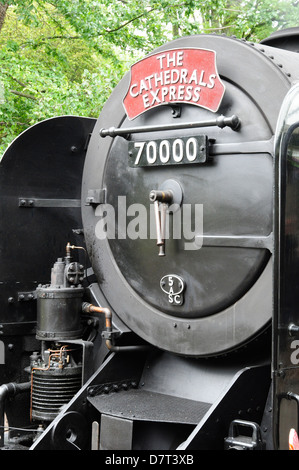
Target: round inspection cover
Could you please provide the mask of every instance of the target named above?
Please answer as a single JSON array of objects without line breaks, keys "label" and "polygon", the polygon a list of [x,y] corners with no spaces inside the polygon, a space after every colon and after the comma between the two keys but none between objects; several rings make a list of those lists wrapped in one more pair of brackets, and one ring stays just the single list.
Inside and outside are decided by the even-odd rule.
[{"label": "round inspection cover", "polygon": [[[130,168],[128,161],[128,142],[122,137],[100,137],[100,129],[114,127],[132,127],[124,112],[122,101],[128,89],[129,79],[128,74],[118,85],[105,106],[95,127],[88,151],[83,175],[82,200],[87,198],[89,189],[106,189],[106,209],[113,208],[110,214],[116,222],[115,237],[99,238],[100,221],[105,207],[83,206],[82,210],[87,249],[101,288],[109,304],[126,325],[151,344],[179,354],[194,356],[212,356],[235,349],[249,341],[266,328],[272,316],[272,279],[271,252],[273,171],[272,140],[281,103],[290,85],[290,80],[268,57],[248,44],[228,38],[204,35],[180,39],[161,47],[159,51],[187,47],[197,47],[216,51],[218,71],[226,87],[226,92],[217,116],[236,114],[241,120],[241,129],[236,132],[231,129],[203,128],[196,132],[215,140],[214,155],[209,163],[200,165]],[[121,212],[137,204],[150,208],[149,194],[152,189],[159,189],[169,180],[175,180],[182,186],[183,204],[203,204],[203,229],[211,244],[198,250],[185,251],[180,240],[166,240],[166,257],[159,257],[156,242],[147,235],[142,239],[125,237],[119,224]],[[175,123],[170,109],[165,106],[150,110],[134,120],[134,127]],[[180,306],[171,305],[161,286],[161,280],[169,279],[173,274],[185,282],[184,301]],[[183,104],[179,122],[204,121],[215,118],[215,113]],[[131,139],[140,141],[183,137],[179,132],[140,134],[136,137],[132,134]],[[250,239],[253,244],[247,247],[238,244],[241,237]],[[149,225],[148,214],[139,218],[139,225]],[[254,245],[257,239],[261,240],[270,239],[269,246]],[[253,71],[264,80],[254,81],[251,76]],[[226,237],[230,239],[230,245],[223,242]],[[274,91],[276,99],[270,99]],[[219,244],[212,244],[214,238]]]}]

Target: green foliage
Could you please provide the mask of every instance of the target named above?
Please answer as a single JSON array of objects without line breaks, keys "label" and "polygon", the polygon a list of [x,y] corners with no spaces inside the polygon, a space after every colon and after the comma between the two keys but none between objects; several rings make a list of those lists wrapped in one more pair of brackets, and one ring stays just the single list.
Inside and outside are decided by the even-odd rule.
[{"label": "green foliage", "polygon": [[[43,119],[57,115],[70,114],[97,117],[103,105],[114,87],[131,64],[160,45],[176,37],[202,33],[223,33],[255,41],[267,36],[275,29],[297,25],[299,20],[298,0],[178,0],[0,0],[0,155],[12,139],[29,126]],[[6,14],[3,27],[1,21],[1,13]],[[3,5],[9,5],[7,11]]]},{"label": "green foliage", "polygon": [[108,47],[103,55],[90,43],[76,34],[61,15],[53,16],[54,9],[49,7],[51,18],[42,9],[36,10],[30,9],[19,16],[18,9],[12,7],[8,10],[5,23],[1,31],[0,40],[0,153],[2,154],[7,145],[21,132],[28,127],[41,120],[58,115],[79,115],[97,117],[104,103],[128,66],[125,59],[120,60],[113,49],[108,54]]}]

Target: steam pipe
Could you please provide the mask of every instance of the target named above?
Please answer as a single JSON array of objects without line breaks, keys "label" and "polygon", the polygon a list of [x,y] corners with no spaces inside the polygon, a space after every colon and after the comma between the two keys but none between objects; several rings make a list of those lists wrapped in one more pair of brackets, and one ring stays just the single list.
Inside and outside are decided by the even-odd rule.
[{"label": "steam pipe", "polygon": [[6,384],[0,385],[0,447],[4,447],[4,421],[5,405],[5,401],[8,397],[17,395],[17,394],[25,392],[30,390],[31,386],[31,381],[24,383],[17,383],[13,382]]},{"label": "steam pipe", "polygon": [[[107,308],[99,307],[95,306],[86,302],[82,303],[82,311],[85,313],[99,313],[105,315],[105,320],[106,332],[112,333],[112,314],[110,309],[106,307]],[[137,349],[140,350],[149,348],[147,345],[118,346],[113,345],[110,339],[106,339],[106,345],[109,350],[113,352],[126,351],[133,351]]]},{"label": "steam pipe", "polygon": [[104,314],[105,316],[105,321],[106,331],[111,332],[112,330],[112,314],[109,308],[98,307],[93,305],[86,302],[85,301],[82,305],[82,311],[85,313],[97,313]]}]

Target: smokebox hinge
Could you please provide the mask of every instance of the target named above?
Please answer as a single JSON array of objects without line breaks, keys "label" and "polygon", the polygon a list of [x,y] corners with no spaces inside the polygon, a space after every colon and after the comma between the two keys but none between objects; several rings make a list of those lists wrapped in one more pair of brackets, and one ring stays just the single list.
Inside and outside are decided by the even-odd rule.
[{"label": "smokebox hinge", "polygon": [[85,205],[95,205],[104,204],[106,201],[106,188],[102,188],[104,189],[89,189],[88,192]]}]

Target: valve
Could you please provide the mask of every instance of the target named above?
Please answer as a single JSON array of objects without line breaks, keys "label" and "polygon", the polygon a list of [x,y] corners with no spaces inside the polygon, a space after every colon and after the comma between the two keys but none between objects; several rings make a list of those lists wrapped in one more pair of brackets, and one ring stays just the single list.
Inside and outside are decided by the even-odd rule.
[{"label": "valve", "polygon": [[159,246],[159,256],[165,256],[165,240],[166,218],[166,212],[168,207],[173,201],[173,194],[171,190],[152,190],[149,197],[151,202],[154,202],[154,209],[156,226],[157,242],[157,246]]},{"label": "valve", "polygon": [[168,179],[162,183],[158,190],[154,190],[150,191],[149,200],[154,203],[154,210],[156,226],[157,242],[157,246],[159,246],[159,256],[165,256],[165,244],[166,222],[166,214],[169,208],[169,213],[173,213],[180,210],[182,204],[183,198],[183,191],[179,182],[173,179]]}]

